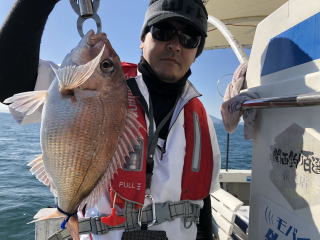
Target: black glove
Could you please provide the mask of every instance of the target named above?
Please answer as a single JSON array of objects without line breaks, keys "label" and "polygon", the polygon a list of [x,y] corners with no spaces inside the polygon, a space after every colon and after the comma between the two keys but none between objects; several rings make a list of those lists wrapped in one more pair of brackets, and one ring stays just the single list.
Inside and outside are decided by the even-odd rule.
[{"label": "black glove", "polygon": [[28,91],[33,91],[36,83],[39,58],[40,44],[41,38],[48,16],[57,2],[59,0],[17,0],[5,22],[0,30],[0,83],[2,87],[0,89],[0,102],[16,93]]}]

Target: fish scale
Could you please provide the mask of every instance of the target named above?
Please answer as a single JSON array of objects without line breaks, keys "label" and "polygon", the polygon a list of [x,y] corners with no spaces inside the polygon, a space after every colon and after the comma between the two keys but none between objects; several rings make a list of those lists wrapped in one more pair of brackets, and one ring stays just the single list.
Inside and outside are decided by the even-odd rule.
[{"label": "fish scale", "polygon": [[[44,121],[41,129],[45,129],[41,135],[41,144],[43,148],[44,165],[55,183],[58,195],[58,206],[67,212],[75,212],[79,204],[78,199],[82,199],[90,193],[94,187],[90,182],[97,182],[104,172],[108,165],[107,159],[111,159],[114,153],[119,136],[123,130],[126,111],[119,112],[118,117],[111,117],[110,113],[117,112],[116,109],[127,109],[126,101],[111,101],[107,98],[78,99],[75,103],[56,93],[57,93],[58,84],[56,83],[49,92],[49,96],[46,107],[44,111],[44,118],[50,119],[50,121]],[[51,99],[58,107],[51,109]],[[123,98],[127,98],[125,89]],[[96,140],[99,144],[94,144],[92,140]],[[71,199],[77,199],[72,201],[74,204],[70,204]],[[84,178],[89,184],[85,185]],[[50,91],[55,92],[50,95]],[[109,132],[107,137],[105,132]],[[49,157],[47,153],[51,153]]]}]

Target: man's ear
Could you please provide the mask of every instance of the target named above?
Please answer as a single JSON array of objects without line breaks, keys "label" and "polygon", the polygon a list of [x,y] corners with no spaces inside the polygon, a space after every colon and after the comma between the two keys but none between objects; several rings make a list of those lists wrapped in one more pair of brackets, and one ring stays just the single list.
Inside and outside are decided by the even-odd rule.
[{"label": "man's ear", "polygon": [[143,49],[144,47],[144,45],[146,34],[141,38],[140,47],[140,49]]},{"label": "man's ear", "polygon": [[144,41],[141,41],[140,44],[140,49],[143,49],[144,47]]}]

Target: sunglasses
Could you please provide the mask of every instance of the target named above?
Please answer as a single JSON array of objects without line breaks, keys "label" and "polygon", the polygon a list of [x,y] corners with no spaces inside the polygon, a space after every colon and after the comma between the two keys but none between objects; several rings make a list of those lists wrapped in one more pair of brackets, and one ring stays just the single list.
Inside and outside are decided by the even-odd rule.
[{"label": "sunglasses", "polygon": [[176,29],[173,25],[167,23],[163,24],[153,25],[149,28],[153,38],[159,41],[168,41],[172,39],[175,35],[177,35],[180,43],[184,48],[191,49],[198,47],[201,41],[201,36],[197,35],[196,35],[189,30],[180,30]]}]

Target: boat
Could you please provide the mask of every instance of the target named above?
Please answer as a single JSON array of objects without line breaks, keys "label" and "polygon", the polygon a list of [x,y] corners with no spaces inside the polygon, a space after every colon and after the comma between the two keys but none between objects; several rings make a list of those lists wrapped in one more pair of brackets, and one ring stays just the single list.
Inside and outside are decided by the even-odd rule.
[{"label": "boat", "polygon": [[[236,1],[238,6],[234,8],[235,12],[258,8],[265,10],[278,6],[256,25],[255,33],[253,39],[246,77],[247,91],[259,93],[261,99],[245,102],[243,108],[259,108],[255,125],[255,132],[253,140],[252,174],[250,188],[250,220],[246,234],[238,235],[239,239],[261,240],[296,239],[305,240],[320,239],[319,231],[320,225],[317,182],[319,174],[319,125],[316,120],[319,114],[319,84],[317,80],[319,76],[319,58],[320,38],[318,33],[320,14],[320,1],[312,1],[291,0],[287,1]],[[229,39],[239,39],[240,44],[229,43],[241,63],[247,60],[240,45],[246,45],[251,42],[240,40],[244,36],[235,29],[235,35],[230,35]],[[240,25],[254,26],[255,17],[259,16],[258,12],[248,15],[253,24],[241,20],[236,17],[232,19],[226,17],[225,25],[231,24],[230,29]],[[230,227],[222,219],[226,219],[223,214],[219,214],[219,239],[238,239],[230,237]],[[236,226],[233,231],[235,235],[238,230]]]},{"label": "boat", "polygon": [[[236,239],[261,240],[320,240],[320,206],[318,181],[320,172],[319,142],[320,138],[319,112],[319,94],[320,40],[320,0],[235,0],[231,1],[219,0],[204,0],[209,16],[208,39],[205,48],[206,50],[231,47],[240,63],[248,63],[246,79],[247,91],[258,93],[261,98],[243,103],[243,109],[257,108],[257,116],[253,140],[252,170],[221,170],[219,177],[221,189],[211,194],[214,232],[215,239],[226,240]],[[35,223],[35,239],[45,239],[57,230],[62,220],[57,219]],[[252,49],[249,58],[244,47]],[[40,215],[50,209],[41,209],[36,215]]]}]

